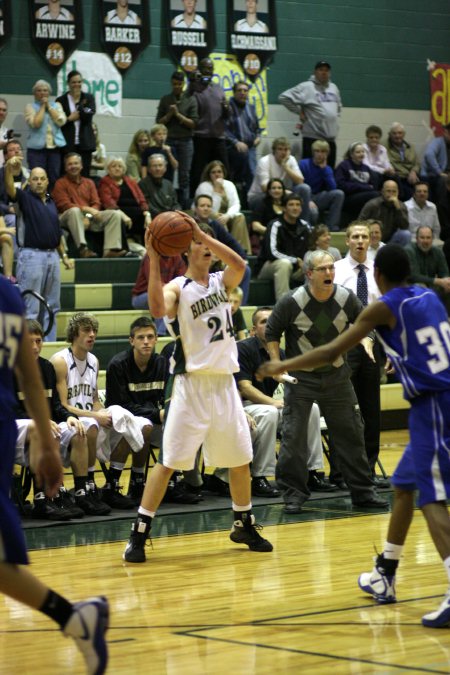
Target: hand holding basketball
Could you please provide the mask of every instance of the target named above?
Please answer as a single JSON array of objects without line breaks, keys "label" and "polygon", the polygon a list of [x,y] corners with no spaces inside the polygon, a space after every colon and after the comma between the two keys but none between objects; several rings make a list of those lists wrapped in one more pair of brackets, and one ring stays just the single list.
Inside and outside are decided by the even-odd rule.
[{"label": "hand holding basketball", "polygon": [[163,256],[170,257],[178,255],[186,252],[192,240],[194,230],[196,223],[190,216],[181,211],[170,211],[158,214],[152,221],[148,227],[146,234],[146,242],[151,240],[151,245],[158,254]]}]

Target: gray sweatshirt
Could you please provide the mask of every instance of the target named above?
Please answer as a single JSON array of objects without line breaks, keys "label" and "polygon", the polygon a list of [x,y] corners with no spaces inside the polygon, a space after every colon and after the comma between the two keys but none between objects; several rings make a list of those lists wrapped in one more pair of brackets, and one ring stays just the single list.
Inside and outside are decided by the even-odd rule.
[{"label": "gray sweatshirt", "polygon": [[282,93],[279,97],[279,102],[292,112],[299,115],[303,112],[304,117],[302,132],[303,136],[316,139],[329,139],[334,140],[338,134],[339,126],[338,120],[342,106],[339,89],[330,81],[325,85],[321,85],[313,74],[309,79]]}]

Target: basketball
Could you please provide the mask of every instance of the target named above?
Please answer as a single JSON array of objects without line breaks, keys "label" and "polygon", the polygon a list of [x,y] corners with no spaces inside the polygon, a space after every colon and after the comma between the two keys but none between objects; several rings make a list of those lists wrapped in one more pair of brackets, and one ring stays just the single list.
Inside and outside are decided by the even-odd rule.
[{"label": "basketball", "polygon": [[178,255],[186,252],[192,240],[194,220],[188,215],[181,211],[171,211],[158,214],[152,221],[149,226],[150,231],[152,235],[152,246],[159,255],[170,257]]}]

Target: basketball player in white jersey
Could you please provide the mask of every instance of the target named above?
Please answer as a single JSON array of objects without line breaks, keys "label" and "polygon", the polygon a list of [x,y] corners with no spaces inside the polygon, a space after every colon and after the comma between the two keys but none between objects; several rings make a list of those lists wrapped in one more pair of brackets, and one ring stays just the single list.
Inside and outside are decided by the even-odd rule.
[{"label": "basketball player in white jersey", "polygon": [[[109,444],[111,451],[107,483],[102,489],[102,501],[114,508],[127,509],[134,508],[133,500],[120,492],[119,480],[131,447],[114,428],[111,414],[99,400],[97,384],[99,365],[98,360],[91,352],[94,346],[98,328],[98,322],[94,315],[86,312],[79,312],[72,317],[67,328],[67,340],[71,346],[55,354],[51,359],[57,373],[57,384],[62,404],[71,412],[83,411],[82,419],[87,430],[89,453],[89,484],[92,491],[98,498],[94,480],[97,451],[97,437],[100,427],[108,430]],[[144,448],[132,454],[133,467],[145,466],[148,444],[144,444]],[[144,436],[144,442],[146,437],[145,431],[146,427],[137,422]],[[144,423],[143,418],[135,418]]]},{"label": "basketball player in white jersey", "polygon": [[[193,469],[198,448],[202,445],[204,461],[207,466],[229,467],[230,489],[233,503],[234,523],[230,536],[232,542],[247,544],[251,551],[266,552],[272,551],[273,546],[259,535],[251,509],[251,481],[249,465],[252,458],[252,447],[249,428],[233,375],[239,369],[236,343],[234,336],[228,292],[240,284],[245,268],[245,261],[232,250],[212,237],[212,230],[206,225],[200,227],[194,221],[194,236],[187,253],[188,268],[184,276],[177,277],[163,287],[160,275],[159,256],[152,247],[150,232],[146,232],[146,245],[150,260],[150,273],[148,289],[149,305],[152,317],[163,317],[176,340],[168,389],[171,393],[170,403],[166,411],[163,439],[163,456],[152,470],[146,484],[142,501],[123,557],[128,562],[138,563],[145,562],[145,541],[149,537],[152,520],[163,497],[173,471]],[[209,273],[214,256],[225,263],[224,271]]]}]

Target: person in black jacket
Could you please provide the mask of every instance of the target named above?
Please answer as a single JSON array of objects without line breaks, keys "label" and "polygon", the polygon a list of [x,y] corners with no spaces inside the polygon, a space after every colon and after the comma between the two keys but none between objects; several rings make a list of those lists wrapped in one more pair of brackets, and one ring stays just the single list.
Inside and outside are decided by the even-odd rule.
[{"label": "person in black jacket", "polygon": [[285,293],[290,290],[290,284],[300,285],[303,280],[303,258],[308,248],[310,229],[308,223],[300,218],[302,210],[302,199],[293,192],[284,196],[282,201],[283,209],[283,215],[270,222],[265,233],[261,249],[254,272],[261,279],[273,279],[275,295],[277,300]]},{"label": "person in black jacket", "polygon": [[75,152],[81,155],[83,164],[82,175],[89,178],[92,154],[96,149],[96,141],[92,125],[93,118],[96,112],[95,97],[89,93],[82,91],[82,76],[78,71],[74,70],[67,75],[68,91],[55,100],[61,105],[67,118],[66,122],[61,128],[66,141],[64,153]]},{"label": "person in black jacket", "polygon": [[[164,414],[164,393],[166,374],[166,359],[154,352],[157,336],[156,326],[149,317],[143,316],[135,320],[130,327],[130,348],[115,355],[108,364],[106,374],[106,407],[113,405],[120,405],[136,416],[147,418],[152,425],[143,429],[144,445],[141,451],[132,455],[132,467],[128,495],[135,504],[139,504],[142,496],[145,478],[145,466],[149,450],[150,441],[159,447],[162,439],[162,425]],[[120,478],[121,470],[116,464],[111,470],[117,480]]]},{"label": "person in black jacket", "polygon": [[[75,504],[62,486],[56,498],[51,499],[46,496],[44,488],[33,473],[34,495],[32,517],[49,520],[66,520],[83,517],[85,513],[92,515],[93,509],[86,491],[88,460],[88,452],[85,428],[76,415],[70,413],[62,404],[56,386],[56,375],[53,365],[46,359],[40,357],[43,341],[43,328],[37,320],[27,320],[32,352],[38,363],[41,373],[45,391],[47,395],[51,414],[51,426],[55,437],[59,439],[62,460],[65,465],[70,464],[74,475],[75,493]],[[33,472],[34,446],[37,441],[34,425],[25,407],[24,397],[16,381],[16,390],[17,402],[15,414],[18,431],[18,437],[16,445],[16,463],[28,464],[28,460],[26,448],[29,447],[29,457]]]}]

